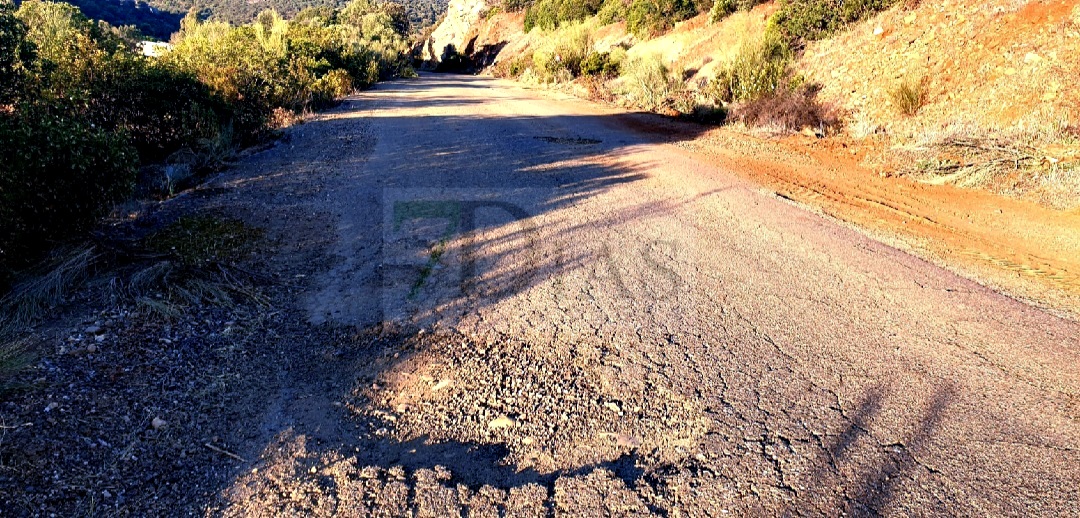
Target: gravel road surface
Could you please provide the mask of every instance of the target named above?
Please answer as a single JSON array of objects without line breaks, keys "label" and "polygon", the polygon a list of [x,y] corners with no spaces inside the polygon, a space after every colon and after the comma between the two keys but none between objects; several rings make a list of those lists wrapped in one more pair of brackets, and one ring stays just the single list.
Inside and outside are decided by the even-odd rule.
[{"label": "gravel road surface", "polygon": [[793,204],[650,134],[628,128],[625,115],[495,79],[429,74],[420,79],[384,83],[292,132],[291,140],[249,162],[269,174],[309,178],[280,193],[280,202],[325,223],[285,227],[294,246],[281,251],[283,261],[324,249],[298,299],[312,327],[357,330],[336,353],[312,359],[298,383],[283,389],[263,428],[274,436],[252,455],[259,459],[221,493],[221,514],[276,514],[460,516],[742,515],[1077,516],[1080,507],[1080,325],[1022,304]]}]

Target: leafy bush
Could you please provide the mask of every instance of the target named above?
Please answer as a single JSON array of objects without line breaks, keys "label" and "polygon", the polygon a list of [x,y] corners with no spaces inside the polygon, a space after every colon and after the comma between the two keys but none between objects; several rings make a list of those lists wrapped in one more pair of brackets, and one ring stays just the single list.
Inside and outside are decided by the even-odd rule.
[{"label": "leafy bush", "polygon": [[519,12],[525,10],[533,4],[533,0],[502,0],[502,8],[507,12]]},{"label": "leafy bush", "polygon": [[760,42],[742,48],[734,60],[719,72],[709,86],[709,91],[722,102],[751,101],[790,87],[791,83],[788,71],[788,67],[792,59],[792,51],[784,39],[774,32],[767,32]]},{"label": "leafy bush", "polygon": [[521,54],[511,59],[499,61],[492,66],[492,73],[495,77],[504,78],[518,78],[527,70],[532,66],[533,60],[533,56],[529,54]]},{"label": "leafy bush", "polygon": [[822,39],[852,23],[862,20],[895,4],[896,0],[781,0],[779,8],[770,21],[770,25],[774,26],[790,38],[800,38],[810,40]]},{"label": "leafy bush", "polygon": [[892,103],[901,114],[908,116],[915,115],[918,111],[926,102],[927,95],[925,78],[916,80],[908,78],[902,81],[889,91],[888,94]]},{"label": "leafy bush", "polygon": [[557,81],[561,78],[573,78],[581,75],[583,65],[594,52],[592,48],[592,36],[590,28],[584,24],[579,24],[563,27],[554,37],[547,39],[545,44],[533,53],[533,69],[539,79],[543,82]]},{"label": "leafy bush", "polygon": [[612,78],[619,76],[620,66],[620,61],[612,56],[610,52],[593,52],[588,55],[581,65],[581,73],[582,75]]},{"label": "leafy bush", "polygon": [[625,14],[628,7],[628,0],[605,0],[596,14],[596,21],[601,25],[606,25],[626,20]]},{"label": "leafy bush", "polygon": [[709,19],[712,24],[720,21],[726,17],[738,11],[748,11],[757,5],[764,2],[764,0],[716,0],[713,4],[710,10]]},{"label": "leafy bush", "polygon": [[628,31],[640,38],[652,37],[669,29],[676,23],[690,18],[698,14],[699,9],[694,0],[633,0],[629,7],[626,19]]},{"label": "leafy bush", "polygon": [[91,124],[47,108],[34,107],[0,117],[0,152],[5,158],[0,175],[0,281],[13,269],[27,266],[29,262],[58,241],[86,229],[109,210],[112,205],[130,193],[135,177],[136,152],[123,133],[106,131]]},{"label": "leafy bush", "polygon": [[340,11],[312,10],[292,22],[271,11],[264,11],[253,24],[237,27],[221,22],[200,22],[193,13],[183,20],[172,51],[161,58],[147,58],[137,53],[134,34],[89,20],[70,4],[26,0],[16,9],[10,0],[0,0],[0,155],[5,158],[0,174],[0,285],[13,269],[26,266],[53,244],[87,228],[132,191],[137,167],[154,161],[181,161],[192,168],[218,164],[233,142],[252,143],[266,133],[271,115],[317,108],[380,79],[409,73],[407,33],[410,21],[401,6],[354,0]]},{"label": "leafy bush", "polygon": [[566,23],[583,20],[597,13],[601,6],[603,0],[539,0],[527,8],[524,20],[524,27],[526,32],[531,31],[535,26],[545,30],[552,30]]}]

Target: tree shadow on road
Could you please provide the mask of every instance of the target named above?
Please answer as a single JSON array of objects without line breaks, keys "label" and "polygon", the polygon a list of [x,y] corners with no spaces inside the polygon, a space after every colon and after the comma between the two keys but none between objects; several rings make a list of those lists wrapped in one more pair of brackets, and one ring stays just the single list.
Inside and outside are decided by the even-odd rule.
[{"label": "tree shadow on road", "polygon": [[[709,189],[680,191],[650,199],[625,199],[628,186],[659,188],[652,169],[688,159],[644,153],[643,145],[692,135],[706,127],[686,125],[672,135],[653,125],[646,132],[625,130],[625,116],[536,113],[509,116],[485,110],[482,101],[396,96],[441,84],[458,88],[487,88],[484,79],[437,77],[420,82],[391,83],[296,131],[288,146],[252,158],[231,181],[269,215],[279,206],[317,215],[317,222],[292,227],[262,216],[289,255],[283,277],[305,276],[304,293],[288,313],[292,320],[312,320],[349,338],[326,341],[302,333],[282,337],[283,376],[291,390],[269,395],[263,431],[244,450],[254,461],[220,491],[219,513],[240,514],[254,511],[324,515],[376,509],[409,511],[441,502],[444,515],[490,507],[495,515],[552,514],[562,502],[578,512],[664,514],[675,508],[708,512],[722,509],[753,514],[875,514],[914,502],[916,514],[950,498],[948,483],[916,457],[937,433],[957,389],[944,384],[928,398],[907,399],[925,404],[921,414],[904,417],[907,438],[882,444],[872,433],[889,399],[904,391],[885,384],[846,392],[859,403],[848,409],[836,394],[817,385],[752,324],[731,316],[720,336],[733,352],[699,380],[664,380],[664,363],[695,353],[667,334],[671,357],[632,358],[654,370],[645,373],[603,365],[588,355],[622,357],[614,334],[582,337],[580,350],[544,351],[545,344],[531,344],[530,357],[500,357],[494,372],[476,372],[439,362],[467,361],[513,336],[549,334],[546,321],[531,322],[528,329],[502,329],[477,319],[492,311],[512,312],[526,301],[573,302],[593,305],[653,303],[664,297],[674,308],[696,280],[679,276],[672,264],[689,261],[695,246],[694,223],[675,216],[707,200],[746,192],[740,181],[717,177]],[[475,399],[470,394],[534,365],[550,369],[531,376],[555,388],[565,385],[584,394],[583,403],[558,395],[550,405],[525,416],[506,410],[523,405]],[[764,409],[764,402],[783,408],[796,407],[825,421],[832,431],[813,440],[779,436],[787,415]],[[451,401],[431,411],[441,380],[433,372],[469,374]],[[558,291],[551,281],[565,278],[616,295],[601,301],[586,290]],[[666,442],[648,443],[640,423],[665,418]],[[739,388],[755,395],[759,409],[733,409],[727,394]],[[603,373],[642,382],[613,397]],[[589,427],[559,422],[560,404],[592,420]],[[488,336],[463,336],[454,329],[459,324],[493,328]],[[422,434],[416,423],[426,416],[448,419]],[[705,384],[743,372],[739,387]],[[789,471],[799,456],[813,463],[808,473]],[[579,443],[595,450],[588,454],[573,451]],[[761,390],[768,383],[782,387],[774,394]],[[774,453],[783,446],[790,459]]]}]

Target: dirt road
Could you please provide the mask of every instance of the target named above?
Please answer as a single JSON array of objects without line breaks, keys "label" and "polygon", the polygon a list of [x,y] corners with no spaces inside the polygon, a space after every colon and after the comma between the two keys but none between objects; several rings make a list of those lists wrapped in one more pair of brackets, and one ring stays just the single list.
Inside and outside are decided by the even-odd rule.
[{"label": "dirt road", "polygon": [[663,514],[680,516],[885,514],[892,515],[1080,515],[1080,326],[1006,297],[796,206],[685,150],[628,128],[621,116],[485,78],[428,75],[419,80],[385,83],[291,133],[291,140],[248,161],[225,187],[241,190],[260,173],[281,182],[263,218],[286,244],[278,260],[308,267],[295,301],[316,329],[354,330],[344,345],[307,361],[269,400],[258,438],[240,453],[255,459],[221,493],[213,513],[458,516]]}]

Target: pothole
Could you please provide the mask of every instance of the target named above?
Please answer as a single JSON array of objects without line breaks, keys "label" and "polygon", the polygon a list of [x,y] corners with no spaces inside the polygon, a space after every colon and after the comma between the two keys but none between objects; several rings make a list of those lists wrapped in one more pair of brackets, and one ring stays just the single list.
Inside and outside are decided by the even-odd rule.
[{"label": "pothole", "polygon": [[603,142],[597,139],[581,138],[559,137],[545,136],[535,136],[536,139],[555,144],[572,145],[594,145]]}]

